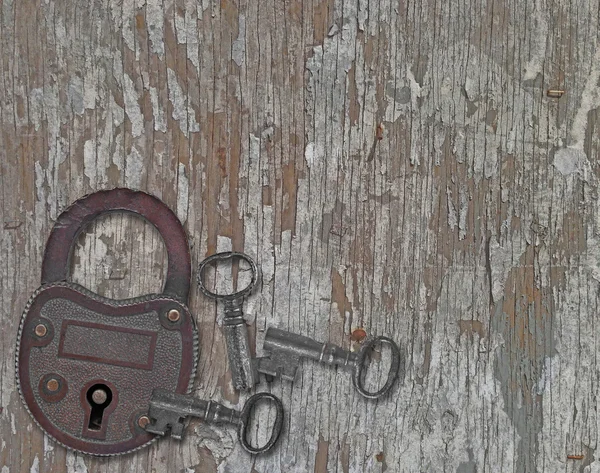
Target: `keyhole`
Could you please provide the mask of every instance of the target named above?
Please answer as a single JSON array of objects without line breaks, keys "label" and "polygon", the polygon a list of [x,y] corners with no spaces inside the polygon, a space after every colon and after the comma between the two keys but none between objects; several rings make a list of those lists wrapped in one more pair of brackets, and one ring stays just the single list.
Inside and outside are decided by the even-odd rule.
[{"label": "keyhole", "polygon": [[86,395],[86,398],[91,407],[91,411],[89,419],[88,429],[97,431],[101,430],[104,413],[105,409],[109,406],[112,401],[112,392],[110,388],[103,384],[96,384],[89,388]]}]

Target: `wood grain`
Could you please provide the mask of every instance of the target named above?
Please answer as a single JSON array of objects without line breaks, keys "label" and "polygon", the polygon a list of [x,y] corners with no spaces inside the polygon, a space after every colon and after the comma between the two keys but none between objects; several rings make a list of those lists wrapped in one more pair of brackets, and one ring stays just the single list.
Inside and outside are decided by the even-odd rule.
[{"label": "wood grain", "polygon": [[[466,0],[460,1],[364,0],[282,1],[102,0],[82,2],[0,0],[0,295],[0,472],[326,472],[600,472],[599,356],[600,212],[598,201],[600,138],[600,48],[597,0]],[[25,412],[15,387],[13,359],[18,320],[27,299],[39,284],[42,250],[54,220],[69,203],[90,192],[119,185],[141,189],[160,197],[177,212],[189,232],[195,266],[207,253],[234,248],[254,255],[264,271],[261,291],[247,303],[253,341],[260,348],[266,326],[274,325],[350,347],[350,332],[361,326],[368,334],[389,335],[401,343],[406,360],[402,379],[389,399],[368,403],[353,391],[348,375],[306,362],[296,382],[259,386],[280,396],[286,408],[286,435],[273,455],[251,459],[236,443],[234,431],[193,422],[183,443],[166,439],[130,456],[99,459],[69,453],[46,438]],[[166,255],[159,235],[142,221],[118,215],[96,221],[78,243],[72,279],[101,294],[122,298],[161,290]],[[193,292],[190,303],[202,333],[196,394],[240,407],[247,396],[232,390],[216,305]],[[548,88],[566,90],[561,99],[546,97]]]}]

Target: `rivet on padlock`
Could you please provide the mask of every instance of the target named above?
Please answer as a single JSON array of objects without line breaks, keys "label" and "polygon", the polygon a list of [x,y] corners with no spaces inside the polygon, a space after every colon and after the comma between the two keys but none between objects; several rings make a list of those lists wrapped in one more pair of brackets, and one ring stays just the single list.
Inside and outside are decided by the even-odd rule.
[{"label": "rivet on padlock", "polygon": [[[153,390],[157,388],[180,394],[187,394],[192,386],[197,363],[198,341],[197,329],[187,307],[191,270],[190,254],[186,234],[175,214],[159,200],[147,194],[126,189],[116,189],[94,193],[80,199],[59,216],[47,242],[42,268],[42,284],[29,301],[22,317],[17,344],[17,380],[23,401],[35,420],[50,436],[69,448],[96,455],[114,455],[137,449],[152,441],[155,436],[144,429],[142,419],[149,419],[144,410],[149,408]],[[130,212],[142,217],[155,226],[165,241],[168,257],[168,268],[163,293],[146,295],[126,300],[110,300],[69,281],[70,261],[77,237],[93,219],[108,212]]]}]

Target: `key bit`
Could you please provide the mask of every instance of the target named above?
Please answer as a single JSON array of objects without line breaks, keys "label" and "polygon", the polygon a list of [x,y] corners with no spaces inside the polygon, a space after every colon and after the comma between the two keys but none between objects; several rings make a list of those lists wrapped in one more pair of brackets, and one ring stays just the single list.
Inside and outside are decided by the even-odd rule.
[{"label": "key bit", "polygon": [[259,373],[265,374],[267,381],[272,381],[275,377],[280,377],[285,380],[290,381],[294,381],[301,361],[299,357],[282,350],[272,350],[268,356],[260,358],[254,360],[256,368]]},{"label": "key bit", "polygon": [[[217,402],[202,400],[190,395],[179,394],[162,389],[154,389],[148,413],[150,421],[145,428],[148,432],[163,436],[170,430],[172,437],[181,440],[183,433],[185,420],[189,417],[195,417],[203,420],[208,423],[221,424],[230,424],[238,426],[238,438],[243,448],[250,453],[257,454],[270,450],[275,444],[280,436],[283,424],[283,405],[277,397],[269,393],[258,393],[250,397],[241,411],[229,408]],[[270,439],[263,447],[254,447],[247,440],[247,433],[251,412],[255,405],[263,399],[273,402],[276,408],[276,416]]]},{"label": "key bit", "polygon": [[183,437],[184,420],[188,417],[196,417],[204,420],[209,423],[228,423],[238,425],[241,413],[215,402],[202,400],[189,395],[184,395],[161,389],[154,389],[150,403],[149,416],[151,420],[150,424],[146,427],[147,432],[165,436],[170,428],[172,436],[179,440]]}]

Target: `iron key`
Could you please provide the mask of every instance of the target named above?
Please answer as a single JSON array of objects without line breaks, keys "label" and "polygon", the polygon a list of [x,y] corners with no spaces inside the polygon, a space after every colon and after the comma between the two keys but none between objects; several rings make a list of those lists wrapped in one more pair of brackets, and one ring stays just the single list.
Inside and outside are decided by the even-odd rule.
[{"label": "iron key", "polygon": [[[281,401],[275,396],[269,393],[259,393],[250,397],[241,411],[228,408],[221,404],[196,398],[194,396],[175,393],[164,389],[154,389],[148,413],[151,422],[145,427],[146,431],[163,436],[170,430],[173,437],[179,440],[183,437],[184,421],[187,417],[197,417],[209,423],[238,425],[238,438],[243,448],[251,454],[259,454],[270,450],[275,444],[280,436],[283,424],[283,407]],[[270,439],[263,447],[254,447],[247,441],[247,432],[250,422],[250,415],[254,406],[263,399],[267,399],[273,402],[276,408],[276,416]]]},{"label": "iron key", "polygon": [[[267,355],[262,358],[255,360],[258,372],[274,377],[279,376],[286,380],[293,381],[302,358],[308,358],[330,366],[337,366],[352,370],[352,379],[355,389],[364,397],[373,399],[381,397],[388,392],[397,378],[400,365],[400,350],[394,341],[387,337],[376,337],[367,339],[356,353],[346,350],[334,344],[318,342],[309,337],[271,327],[267,329],[263,348]],[[386,382],[381,389],[375,392],[368,391],[364,385],[364,380],[367,356],[369,352],[378,343],[389,345],[391,352],[391,363]]]},{"label": "iron key", "polygon": [[[224,301],[224,311],[223,328],[226,344],[233,385],[238,390],[250,390],[257,382],[250,349],[247,326],[243,316],[242,308],[244,299],[255,288],[258,277],[258,269],[255,262],[246,254],[237,252],[223,252],[212,255],[204,260],[199,266],[198,275],[198,284],[201,291],[210,298]],[[246,261],[250,266],[252,275],[251,280],[247,287],[232,294],[218,294],[207,289],[204,280],[204,272],[208,265],[216,262],[231,260],[236,258]]]}]

